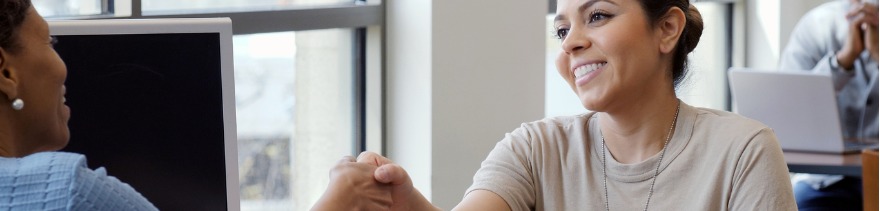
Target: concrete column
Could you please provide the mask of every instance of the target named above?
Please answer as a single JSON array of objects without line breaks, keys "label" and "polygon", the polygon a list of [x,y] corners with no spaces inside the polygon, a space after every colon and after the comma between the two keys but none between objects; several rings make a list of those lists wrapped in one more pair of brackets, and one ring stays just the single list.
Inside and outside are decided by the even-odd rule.
[{"label": "concrete column", "polygon": [[296,78],[294,87],[289,88],[295,92],[295,128],[290,144],[292,155],[291,169],[293,190],[294,210],[307,210],[316,202],[328,185],[328,171],[341,156],[351,154],[353,144],[353,100],[352,89],[353,81],[351,55],[352,46],[351,29],[332,29],[327,30],[296,32]]},{"label": "concrete column", "polygon": [[545,33],[546,1],[515,1],[493,0],[479,1],[457,0],[407,0],[403,1],[387,1],[386,89],[387,147],[389,156],[408,170],[416,187],[438,207],[449,210],[459,202],[472,182],[472,177],[492,148],[503,136],[523,123],[541,119],[544,113]]}]

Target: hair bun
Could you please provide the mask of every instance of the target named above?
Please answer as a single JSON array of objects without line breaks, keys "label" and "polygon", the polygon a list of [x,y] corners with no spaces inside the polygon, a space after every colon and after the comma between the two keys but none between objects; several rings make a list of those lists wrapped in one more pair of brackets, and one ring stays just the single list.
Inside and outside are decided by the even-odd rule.
[{"label": "hair bun", "polygon": [[694,5],[690,3],[686,17],[685,33],[684,35],[686,39],[684,45],[686,48],[686,52],[689,53],[693,51],[699,42],[704,27],[703,25],[703,21],[700,13]]}]

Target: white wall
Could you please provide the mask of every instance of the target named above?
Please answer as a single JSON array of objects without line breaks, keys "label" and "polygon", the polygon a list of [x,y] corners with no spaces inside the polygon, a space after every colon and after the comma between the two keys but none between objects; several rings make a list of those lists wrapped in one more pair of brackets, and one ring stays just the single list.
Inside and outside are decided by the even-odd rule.
[{"label": "white wall", "polygon": [[513,130],[522,123],[540,119],[544,113],[544,34],[544,17],[547,11],[547,1],[461,0],[403,0],[387,1],[386,22],[386,57],[387,155],[407,169],[418,189],[438,206],[449,210],[460,201],[480,163],[505,133]]}]

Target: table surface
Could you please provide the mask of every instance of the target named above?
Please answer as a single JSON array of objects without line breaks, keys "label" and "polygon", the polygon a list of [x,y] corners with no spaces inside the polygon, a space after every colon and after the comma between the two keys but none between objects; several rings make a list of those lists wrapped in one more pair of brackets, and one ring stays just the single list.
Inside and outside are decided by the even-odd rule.
[{"label": "table surface", "polygon": [[861,177],[861,153],[843,154],[813,153],[809,152],[784,151],[784,156],[790,172],[803,173],[830,174],[834,174]]}]

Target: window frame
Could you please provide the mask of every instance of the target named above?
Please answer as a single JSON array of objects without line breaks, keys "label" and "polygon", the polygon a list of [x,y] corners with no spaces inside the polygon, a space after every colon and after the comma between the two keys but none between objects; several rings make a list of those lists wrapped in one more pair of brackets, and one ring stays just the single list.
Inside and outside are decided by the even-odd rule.
[{"label": "window frame", "polygon": [[[367,150],[383,154],[385,146],[384,139],[385,122],[384,115],[384,47],[384,38],[385,4],[380,0],[354,0],[350,3],[344,3],[300,6],[296,5],[277,7],[261,7],[234,9],[204,9],[144,12],[142,6],[142,0],[101,0],[101,15],[86,15],[47,17],[47,19],[141,19],[229,17],[232,21],[233,35],[245,35],[249,34],[341,28],[352,28],[353,37],[352,60],[354,115],[352,129],[352,156]],[[379,127],[371,126],[367,124],[379,124]]]}]

